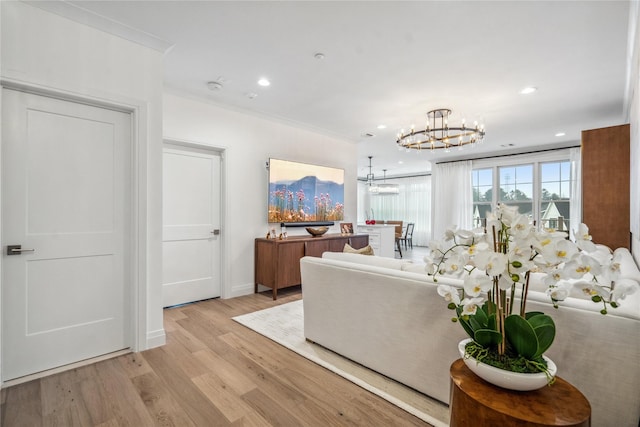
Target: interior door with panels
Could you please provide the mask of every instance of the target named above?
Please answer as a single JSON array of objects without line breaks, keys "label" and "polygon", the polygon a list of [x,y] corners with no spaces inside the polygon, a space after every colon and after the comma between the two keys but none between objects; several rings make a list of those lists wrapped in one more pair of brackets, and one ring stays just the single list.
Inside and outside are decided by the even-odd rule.
[{"label": "interior door with panels", "polygon": [[221,189],[221,158],[218,152],[205,149],[167,144],[163,151],[163,307],[172,306],[221,296],[221,237],[220,233]]},{"label": "interior door with panels", "polygon": [[130,114],[103,108],[3,88],[2,165],[2,374],[4,381],[130,347],[130,295],[132,283],[130,270],[132,130]]}]

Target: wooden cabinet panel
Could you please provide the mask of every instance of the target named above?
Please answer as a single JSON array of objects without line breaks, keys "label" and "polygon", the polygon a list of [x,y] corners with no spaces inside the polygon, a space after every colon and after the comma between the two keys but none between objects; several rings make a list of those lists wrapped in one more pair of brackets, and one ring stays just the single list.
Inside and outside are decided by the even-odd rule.
[{"label": "wooden cabinet panel", "polygon": [[583,131],[581,152],[582,162],[582,184],[583,222],[588,226],[594,242],[608,246],[613,249],[620,247],[630,248],[630,139],[629,124],[605,128]]},{"label": "wooden cabinet panel", "polygon": [[305,252],[304,254],[308,256],[321,257],[322,253],[326,252],[331,251],[331,244],[332,240],[325,240],[327,239],[318,240],[318,237],[313,240],[309,240],[305,241]]},{"label": "wooden cabinet panel", "polygon": [[257,292],[258,285],[262,285],[272,289],[274,301],[277,297],[277,289],[298,285],[301,283],[300,266],[299,261],[304,255],[321,257],[323,252],[342,252],[345,244],[349,243],[353,248],[360,248],[368,245],[368,235],[353,235],[349,236],[338,234],[332,234],[319,237],[296,236],[281,240],[261,238],[255,239],[254,260],[254,276],[255,280],[254,291]]}]

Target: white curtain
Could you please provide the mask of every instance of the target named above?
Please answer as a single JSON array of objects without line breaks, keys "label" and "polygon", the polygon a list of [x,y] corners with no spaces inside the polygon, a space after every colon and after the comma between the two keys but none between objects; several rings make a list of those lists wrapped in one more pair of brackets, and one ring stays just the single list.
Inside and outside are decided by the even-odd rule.
[{"label": "white curtain", "polygon": [[433,170],[433,225],[432,230],[434,239],[440,239],[448,227],[455,226],[462,229],[472,229],[473,204],[472,185],[472,161],[462,161],[440,164],[436,164]]},{"label": "white curtain", "polygon": [[573,230],[577,229],[578,225],[582,222],[582,200],[581,177],[582,177],[581,170],[581,147],[570,148],[571,180],[570,203],[570,235],[573,241]]},{"label": "white curtain", "polygon": [[431,176],[424,176],[386,179],[387,183],[399,184],[399,195],[373,195],[368,193],[366,183],[359,186],[359,192],[363,197],[358,199],[359,205],[358,220],[363,222],[367,215],[378,221],[402,220],[404,225],[414,222],[414,230],[412,238],[413,246],[427,246],[431,238]]}]

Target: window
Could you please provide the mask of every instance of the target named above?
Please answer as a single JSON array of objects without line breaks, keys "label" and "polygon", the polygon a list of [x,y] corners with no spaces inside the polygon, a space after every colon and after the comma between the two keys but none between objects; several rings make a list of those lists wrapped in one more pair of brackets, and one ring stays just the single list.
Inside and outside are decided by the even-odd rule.
[{"label": "window", "polygon": [[534,216],[533,207],[533,165],[529,164],[527,165],[499,167],[499,194],[498,201],[513,206],[518,206],[520,213],[532,217]]},{"label": "window", "polygon": [[511,206],[518,206],[519,213],[527,215],[543,227],[570,231],[571,193],[572,182],[570,157],[561,153],[549,155],[542,155],[536,160],[532,161],[531,156],[523,156],[519,158],[510,158],[506,161],[502,159],[492,159],[475,162],[472,174],[474,221],[474,226],[480,226],[487,213],[498,203],[505,203]]},{"label": "window", "polygon": [[570,230],[569,218],[570,216],[570,206],[571,172],[569,160],[565,162],[549,162],[540,164],[541,187],[540,204],[540,220],[543,227],[561,230]]},{"label": "window", "polygon": [[493,177],[493,168],[486,168],[484,169],[474,169],[472,173],[473,208],[473,227],[481,227],[482,220],[492,209]]}]

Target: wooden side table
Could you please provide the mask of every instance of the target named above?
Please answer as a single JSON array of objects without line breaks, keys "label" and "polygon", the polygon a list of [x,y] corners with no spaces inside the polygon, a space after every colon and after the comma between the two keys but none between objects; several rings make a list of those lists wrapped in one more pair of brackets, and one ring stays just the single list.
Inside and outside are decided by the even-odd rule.
[{"label": "wooden side table", "polygon": [[589,402],[581,392],[566,381],[558,377],[552,386],[546,386],[538,390],[523,392],[507,390],[493,385],[483,380],[467,368],[462,359],[458,359],[451,365],[450,372],[451,381],[450,396],[450,427],[473,427],[518,426],[534,427],[543,426],[569,426],[590,427],[591,409]]}]

